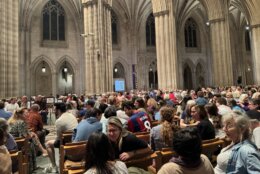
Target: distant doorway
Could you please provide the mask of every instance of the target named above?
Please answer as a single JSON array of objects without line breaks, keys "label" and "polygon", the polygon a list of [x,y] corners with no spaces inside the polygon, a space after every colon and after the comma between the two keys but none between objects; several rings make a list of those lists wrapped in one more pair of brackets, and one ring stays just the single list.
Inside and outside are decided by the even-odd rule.
[{"label": "distant doorway", "polygon": [[184,66],[183,80],[184,78],[184,89],[193,89],[192,73],[191,69],[186,63]]}]

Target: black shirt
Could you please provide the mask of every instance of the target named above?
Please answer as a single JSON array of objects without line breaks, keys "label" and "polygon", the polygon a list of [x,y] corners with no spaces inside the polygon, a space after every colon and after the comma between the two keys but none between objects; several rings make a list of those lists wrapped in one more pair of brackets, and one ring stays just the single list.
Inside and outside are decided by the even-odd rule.
[{"label": "black shirt", "polygon": [[199,124],[197,126],[198,130],[202,140],[207,140],[216,138],[215,137],[215,131],[214,127],[211,122],[207,119],[203,119],[205,120],[201,120]]}]

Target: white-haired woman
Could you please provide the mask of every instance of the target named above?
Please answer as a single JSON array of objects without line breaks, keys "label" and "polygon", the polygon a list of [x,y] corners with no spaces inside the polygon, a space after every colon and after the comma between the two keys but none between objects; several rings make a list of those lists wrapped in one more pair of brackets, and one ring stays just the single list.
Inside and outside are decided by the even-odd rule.
[{"label": "white-haired woman", "polygon": [[223,120],[224,130],[227,136],[232,140],[231,144],[223,149],[217,158],[217,165],[215,168],[215,174],[220,174],[224,173],[231,174],[237,174],[260,173],[260,155],[258,150],[257,152],[257,148],[250,140],[250,124],[249,119],[246,115],[242,113],[237,111],[232,112],[223,116]]}]

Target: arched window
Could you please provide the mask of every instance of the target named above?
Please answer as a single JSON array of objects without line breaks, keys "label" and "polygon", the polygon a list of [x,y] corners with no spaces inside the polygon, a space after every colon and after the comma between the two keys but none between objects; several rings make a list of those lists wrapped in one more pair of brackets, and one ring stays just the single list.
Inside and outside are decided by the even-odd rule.
[{"label": "arched window", "polygon": [[117,24],[118,20],[117,22],[117,17],[114,11],[112,9],[111,12],[111,20],[112,34],[112,44],[118,44],[118,39],[117,34],[118,36],[117,28]]},{"label": "arched window", "polygon": [[191,18],[190,18],[186,21],[185,28],[185,47],[191,47],[193,48],[198,46],[197,41],[197,25],[195,21]]},{"label": "arched window", "polygon": [[43,20],[43,40],[65,41],[65,12],[61,5],[55,0],[50,0],[44,7],[42,12]]},{"label": "arched window", "polygon": [[146,42],[147,46],[155,46],[155,21],[153,14],[151,13],[147,19],[146,24]]},{"label": "arched window", "polygon": [[251,47],[250,38],[250,33],[247,29],[245,32],[245,41],[246,51],[251,51]]}]

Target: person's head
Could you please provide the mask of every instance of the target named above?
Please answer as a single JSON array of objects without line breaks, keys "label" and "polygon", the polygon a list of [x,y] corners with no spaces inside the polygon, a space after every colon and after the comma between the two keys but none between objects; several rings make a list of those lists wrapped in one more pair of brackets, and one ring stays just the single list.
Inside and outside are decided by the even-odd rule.
[{"label": "person's head", "polygon": [[221,129],[222,127],[222,120],[221,122],[222,116],[220,115],[216,115],[218,116],[213,116],[212,119],[213,125],[215,129]]},{"label": "person's head", "polygon": [[8,121],[8,124],[12,124],[19,120],[25,120],[25,114],[27,113],[25,109],[23,108],[18,109],[16,110]]},{"label": "person's head", "polygon": [[22,96],[21,101],[24,103],[26,103],[28,100],[27,96]]},{"label": "person's head", "polygon": [[218,114],[218,109],[216,105],[217,104],[211,103],[209,103],[205,105],[205,109],[209,116],[217,116]]},{"label": "person's head", "polygon": [[134,104],[137,109],[140,108],[145,108],[145,104],[144,100],[140,97],[139,97],[135,100]]},{"label": "person's head", "polygon": [[227,105],[227,101],[226,100],[224,97],[218,97],[216,101],[216,104],[217,106],[222,105]]},{"label": "person's head", "polygon": [[223,129],[228,137],[235,143],[241,142],[242,141],[246,139],[249,139],[250,135],[249,132],[250,134],[250,124],[248,116],[238,111],[233,111],[227,114],[222,117],[223,125]]},{"label": "person's head", "polygon": [[56,109],[54,109],[56,117],[58,117],[62,114],[66,112],[66,104],[64,103],[56,103],[54,104],[55,108]]},{"label": "person's head", "polygon": [[10,101],[11,104],[15,104],[16,102],[16,98],[11,98]]},{"label": "person's head", "polygon": [[112,146],[108,138],[105,134],[96,132],[91,134],[88,140],[86,148],[86,153],[85,166],[87,170],[93,167],[95,168],[98,174],[104,173],[108,174],[112,173],[108,164],[106,163],[109,161],[113,161],[115,158],[114,151]]},{"label": "person's head", "polygon": [[37,104],[33,104],[30,109],[32,112],[39,112],[40,108],[41,107]]},{"label": "person's head", "polygon": [[198,97],[204,97],[204,95],[203,91],[198,91],[197,94]]},{"label": "person's head", "polygon": [[97,115],[97,113],[96,113],[94,108],[90,108],[92,109],[87,109],[85,114],[85,118],[96,117]]},{"label": "person's head", "polygon": [[191,115],[190,111],[191,107],[196,105],[196,102],[193,100],[189,100],[188,102],[187,100],[186,108],[185,109],[188,115]]},{"label": "person's head", "polygon": [[5,105],[6,104],[2,101],[0,101],[0,109],[4,109]]},{"label": "person's head", "polygon": [[197,121],[203,120],[208,118],[207,113],[204,107],[205,106],[198,105],[194,105],[196,106],[192,106],[190,111],[191,115],[193,118],[194,119]]},{"label": "person's head", "polygon": [[7,121],[3,118],[0,118],[0,145],[2,145],[6,143],[6,141],[8,133],[8,125]]},{"label": "person's head", "polygon": [[94,108],[95,102],[94,100],[88,100],[86,103],[86,107],[87,109]]},{"label": "person's head", "polygon": [[118,143],[122,137],[123,137],[127,135],[127,131],[124,129],[122,124],[120,120],[118,119],[120,118],[115,117],[111,117],[108,119],[107,126],[107,135],[112,142]]},{"label": "person's head", "polygon": [[260,99],[253,99],[249,100],[249,105],[248,106],[250,110],[255,110],[255,109],[259,110],[260,108]]},{"label": "person's head", "polygon": [[104,113],[106,109],[108,106],[108,105],[104,103],[100,103],[99,108],[100,109],[102,113]]},{"label": "person's head", "polygon": [[239,101],[241,104],[245,104],[248,103],[248,95],[246,94],[241,94],[240,98],[239,96]]},{"label": "person's head", "polygon": [[176,111],[172,108],[164,106],[165,107],[163,107],[160,109],[161,121],[162,122],[166,121],[171,123],[173,119],[175,112]]},{"label": "person's head", "polygon": [[122,103],[122,109],[125,111],[126,115],[131,116],[133,115],[134,109],[134,105],[132,101],[126,101]]},{"label": "person's head", "polygon": [[108,118],[113,116],[117,116],[117,112],[115,111],[117,111],[115,107],[116,106],[110,106],[106,108],[104,114],[105,118]]},{"label": "person's head", "polygon": [[186,160],[191,161],[189,160],[196,161],[200,160],[200,156],[202,151],[202,145],[200,136],[198,131],[196,127],[190,127],[182,129],[181,129],[173,134],[173,149],[177,154],[179,156],[185,161]]}]

